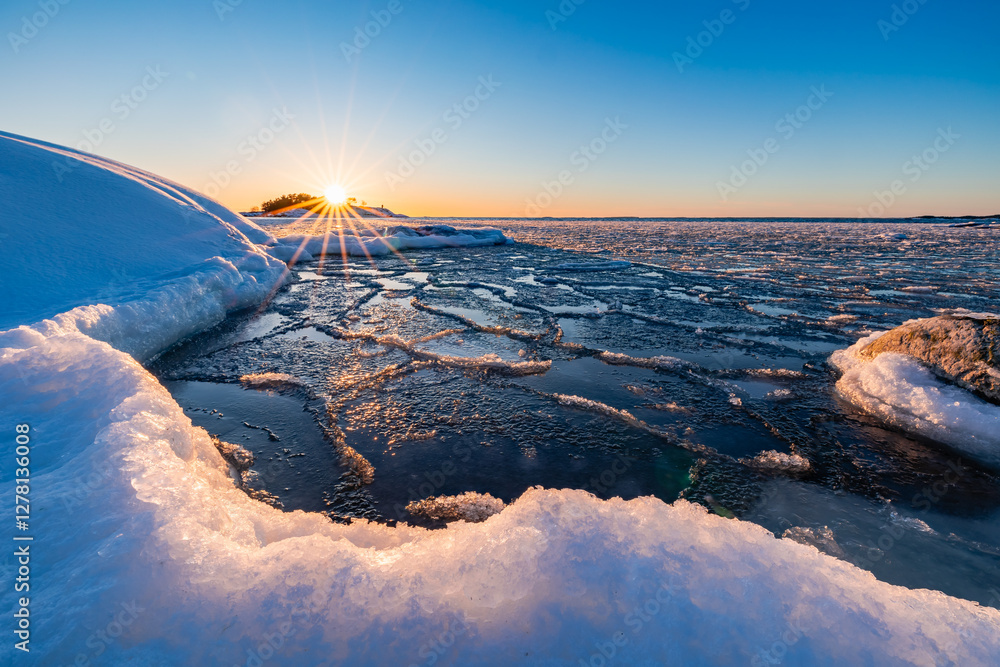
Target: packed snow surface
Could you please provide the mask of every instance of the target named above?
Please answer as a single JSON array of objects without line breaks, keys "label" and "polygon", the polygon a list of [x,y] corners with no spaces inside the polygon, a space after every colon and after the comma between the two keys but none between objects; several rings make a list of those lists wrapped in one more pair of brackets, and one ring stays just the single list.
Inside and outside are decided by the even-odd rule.
[{"label": "packed snow surface", "polygon": [[[142,225],[112,221],[89,257],[77,248],[61,267],[80,283],[56,287],[4,271],[5,292],[31,288],[38,301],[18,300],[3,325],[32,324],[79,305],[83,310],[45,324],[0,332],[0,400],[6,434],[21,422],[31,426],[32,657],[46,664],[548,664],[737,664],[778,658],[785,664],[993,664],[1000,651],[1000,612],[936,592],[894,587],[853,566],[746,522],[724,519],[684,500],[668,505],[654,498],[600,500],[583,491],[533,489],[482,523],[458,523],[439,531],[358,521],[341,526],[318,514],[279,511],[242,493],[207,431],[195,427],[167,391],[137,361],[216,321],[225,311],[264,298],[281,273],[222,207],[134,169],[4,134],[0,178],[6,191],[45,193],[47,215],[28,219],[23,207],[4,221],[21,250],[6,268],[25,270],[53,259],[41,234],[69,237],[67,215],[96,187],[107,201],[129,202]],[[111,255],[129,275],[131,289],[110,289],[115,303],[98,308]],[[52,178],[50,163],[71,154],[78,166],[60,183]],[[0,479],[12,489],[14,466],[1,467]],[[2,603],[14,607],[14,589],[5,586]],[[5,580],[13,581],[13,558],[1,567]]]}]

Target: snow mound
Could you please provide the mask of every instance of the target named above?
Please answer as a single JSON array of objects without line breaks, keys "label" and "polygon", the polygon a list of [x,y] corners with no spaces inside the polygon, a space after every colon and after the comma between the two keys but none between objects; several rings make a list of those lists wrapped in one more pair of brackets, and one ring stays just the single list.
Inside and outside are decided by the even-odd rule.
[{"label": "snow mound", "polygon": [[871,359],[863,350],[886,333],[879,332],[860,340],[849,348],[833,353],[830,362],[844,374],[837,383],[837,390],[848,400],[865,411],[895,427],[948,445],[991,465],[1000,465],[1000,407],[984,401],[970,392],[941,380],[919,361],[908,355],[886,351]]},{"label": "snow mound", "polygon": [[[37,442],[33,455],[33,498],[39,505],[61,508],[35,520],[32,533],[41,549],[31,563],[46,581],[33,595],[33,629],[46,639],[42,661],[71,664],[80,653],[94,660],[87,640],[104,631],[123,602],[141,610],[126,632],[102,650],[106,664],[254,664],[253,655],[271,654],[276,664],[425,664],[432,654],[438,664],[512,664],[516,662],[574,665],[612,645],[621,664],[653,664],[675,659],[680,664],[741,664],[770,649],[790,623],[802,632],[785,657],[786,664],[862,664],[874,654],[881,664],[989,664],[1000,649],[1000,612],[934,592],[890,586],[851,565],[774,535],[756,524],[720,518],[682,500],[670,506],[654,498],[602,501],[583,491],[531,490],[484,523],[458,522],[441,531],[367,523],[338,526],[319,514],[279,511],[239,491],[207,433],[193,425],[163,387],[129,356],[77,333],[24,345],[0,333],[0,387],[6,408],[30,425]],[[80,480],[109,460],[114,471],[100,483],[81,487]],[[437,638],[462,627],[461,639],[443,642]]]},{"label": "snow mound", "polygon": [[453,521],[460,520],[475,523],[484,521],[490,517],[501,512],[505,506],[503,502],[489,494],[482,494],[475,492],[468,492],[455,496],[430,497],[424,500],[410,502],[405,509],[412,514],[444,521]]},{"label": "snow mound", "polygon": [[500,229],[480,228],[459,229],[446,225],[433,225],[419,227],[398,226],[387,228],[382,232],[370,229],[352,230],[340,230],[319,235],[294,234],[279,238],[276,246],[266,249],[272,256],[287,262],[295,260],[308,260],[322,255],[381,256],[400,251],[501,245],[511,242]]},{"label": "snow mound", "polygon": [[98,330],[110,311],[97,303],[117,308],[169,284],[168,293],[159,294],[159,307],[177,308],[193,289],[201,292],[200,312],[180,312],[170,337],[186,332],[218,322],[228,309],[260,302],[282,273],[277,262],[261,253],[255,244],[274,242],[270,234],[214,201],[187,188],[138,169],[111,160],[0,131],[0,195],[5,203],[0,220],[0,238],[16,251],[4,252],[0,260],[5,306],[0,316],[0,330],[37,322],[81,306],[90,308],[63,318],[59,325],[72,327],[71,319],[91,329],[91,334],[117,344],[114,335],[140,335],[146,313],[139,307],[118,319],[119,332]]}]

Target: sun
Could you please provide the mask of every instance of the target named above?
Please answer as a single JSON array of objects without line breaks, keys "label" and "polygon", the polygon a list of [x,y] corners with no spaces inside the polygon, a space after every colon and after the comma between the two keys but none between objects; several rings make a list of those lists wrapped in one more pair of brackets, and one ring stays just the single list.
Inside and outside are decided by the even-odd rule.
[{"label": "sun", "polygon": [[323,195],[330,205],[341,205],[345,203],[347,199],[347,194],[344,188],[335,184],[326,188]]}]

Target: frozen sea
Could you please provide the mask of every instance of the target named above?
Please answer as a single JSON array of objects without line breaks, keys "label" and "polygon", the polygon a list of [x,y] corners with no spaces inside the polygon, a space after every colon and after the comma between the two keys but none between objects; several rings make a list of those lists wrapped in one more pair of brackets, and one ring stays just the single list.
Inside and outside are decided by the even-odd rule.
[{"label": "frozen sea", "polygon": [[[408,502],[475,491],[510,502],[531,487],[582,489],[601,497],[687,499],[725,516],[739,517],[868,570],[887,583],[934,590],[1000,608],[1000,488],[997,470],[937,443],[890,429],[839,397],[830,355],[869,334],[910,320],[958,310],[995,312],[1000,292],[1000,228],[954,228],[940,222],[816,220],[409,220],[405,223],[500,228],[513,244],[360,257],[329,256],[293,264],[291,281],[263,306],[232,315],[222,324],[171,349],[151,366],[195,424],[256,454],[246,491],[286,510],[321,511],[342,524],[359,518],[439,527],[444,524],[406,511]],[[265,387],[246,378],[263,372],[290,376]]]}]

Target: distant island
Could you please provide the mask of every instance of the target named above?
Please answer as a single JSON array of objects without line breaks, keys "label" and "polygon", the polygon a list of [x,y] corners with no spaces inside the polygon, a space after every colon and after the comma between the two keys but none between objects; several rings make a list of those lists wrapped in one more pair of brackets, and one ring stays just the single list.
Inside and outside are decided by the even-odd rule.
[{"label": "distant island", "polygon": [[370,206],[364,200],[359,204],[355,197],[348,197],[338,188],[339,196],[333,198],[330,193],[318,197],[307,193],[287,194],[264,202],[250,211],[240,213],[245,217],[256,218],[267,217],[292,218],[321,217],[370,218],[408,218],[408,216],[396,213],[383,206]]},{"label": "distant island", "polygon": [[930,219],[953,220],[981,220],[996,219],[1000,220],[1000,214],[993,214],[995,215],[979,216],[945,216],[925,215],[916,217],[912,219]]},{"label": "distant island", "polygon": [[302,208],[294,208],[272,213],[260,211],[242,212],[241,216],[253,218],[267,217],[288,218],[319,217],[331,216],[335,217],[386,218],[408,218],[409,216],[396,213],[385,207],[378,207],[346,204],[333,211],[326,212]]}]

